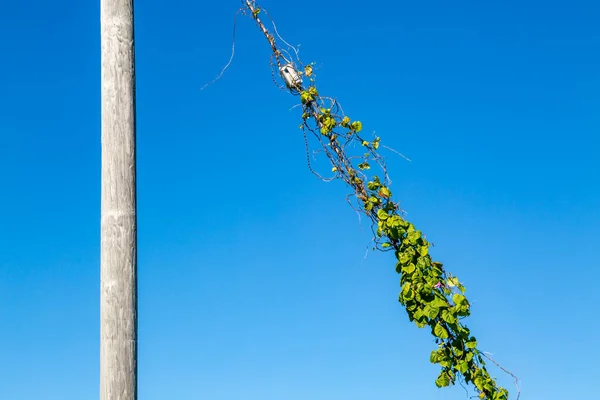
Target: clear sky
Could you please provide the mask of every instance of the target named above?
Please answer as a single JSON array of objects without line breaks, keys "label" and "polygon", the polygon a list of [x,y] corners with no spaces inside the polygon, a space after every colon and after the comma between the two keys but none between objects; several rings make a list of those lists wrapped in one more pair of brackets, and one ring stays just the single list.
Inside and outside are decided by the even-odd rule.
[{"label": "clear sky", "polygon": [[[435,347],[429,332],[410,323],[397,299],[399,285],[392,254],[365,253],[371,234],[344,200],[347,190],[341,182],[323,183],[308,172],[296,100],[272,84],[267,43],[249,18],[239,20],[235,59],[222,79],[202,92],[200,88],[217,75],[230,56],[232,19],[240,1],[146,1],[136,3],[139,225],[139,395],[143,400],[318,400],[467,399],[463,388],[436,389],[437,366],[429,364],[429,353]],[[300,45],[303,61],[317,61],[320,93],[338,97],[350,117],[362,120],[365,131],[376,131],[384,143],[413,159],[410,163],[388,152],[392,189],[413,222],[436,244],[433,254],[464,282],[474,311],[468,323],[482,347],[521,378],[522,400],[590,399],[597,392],[600,324],[597,311],[600,235],[600,5],[595,0],[547,1],[350,1],[290,2],[262,1],[288,42]],[[99,398],[100,73],[99,1],[2,1],[0,19],[0,400],[83,400]],[[494,368],[491,373],[514,394],[511,380]]]}]

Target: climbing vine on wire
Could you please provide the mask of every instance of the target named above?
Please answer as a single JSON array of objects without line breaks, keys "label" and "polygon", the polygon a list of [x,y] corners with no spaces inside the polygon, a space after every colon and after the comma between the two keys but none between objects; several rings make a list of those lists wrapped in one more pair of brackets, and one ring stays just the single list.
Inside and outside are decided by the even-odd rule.
[{"label": "climbing vine on wire", "polygon": [[[271,21],[274,34],[267,28],[260,17],[268,14],[257,5],[256,1],[242,0],[243,6],[239,12],[251,17],[265,36],[272,50],[271,59],[274,80],[282,79],[282,87],[298,97],[302,112],[300,125],[306,142],[308,166],[313,173],[323,180],[341,179],[353,190],[348,199],[353,207],[371,219],[376,249],[393,252],[396,259],[395,269],[400,275],[401,289],[398,300],[406,309],[409,319],[420,328],[429,327],[438,347],[430,354],[430,361],[442,369],[434,383],[440,388],[462,382],[473,385],[480,399],[499,400],[508,400],[508,391],[498,385],[486,369],[486,359],[498,364],[479,348],[478,342],[462,320],[470,314],[470,304],[465,295],[465,288],[457,278],[446,271],[442,263],[433,260],[429,252],[431,245],[422,232],[406,219],[399,203],[393,200],[388,173],[384,160],[379,151],[382,146],[380,137],[365,138],[362,134],[362,123],[347,116],[340,104],[335,98],[323,96],[317,88],[314,63],[306,64],[301,62],[297,48],[290,45],[278,34],[276,25]],[[330,176],[324,177],[312,168],[308,149],[309,138],[316,139],[319,149],[331,162]],[[518,390],[517,378],[511,373],[499,367],[514,378]],[[279,47],[277,39],[284,44]]]}]

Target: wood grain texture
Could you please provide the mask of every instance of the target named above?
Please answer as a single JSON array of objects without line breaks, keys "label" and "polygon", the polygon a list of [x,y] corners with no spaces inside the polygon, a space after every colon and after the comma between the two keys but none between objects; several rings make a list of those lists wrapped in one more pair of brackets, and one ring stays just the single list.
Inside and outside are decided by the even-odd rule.
[{"label": "wood grain texture", "polygon": [[101,227],[101,286],[100,373],[100,400],[137,400],[137,237],[136,196],[136,134],[135,111],[135,78],[133,0],[101,0],[101,10],[102,152]]}]

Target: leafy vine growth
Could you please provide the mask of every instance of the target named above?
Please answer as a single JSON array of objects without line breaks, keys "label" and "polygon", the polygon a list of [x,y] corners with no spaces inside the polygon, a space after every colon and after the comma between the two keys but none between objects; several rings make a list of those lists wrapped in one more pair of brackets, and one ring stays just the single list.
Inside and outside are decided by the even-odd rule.
[{"label": "leafy vine growth", "polygon": [[[473,385],[480,399],[497,400],[508,400],[508,391],[498,385],[487,370],[485,358],[497,363],[479,349],[477,340],[461,320],[470,315],[470,304],[465,295],[465,288],[457,278],[446,271],[442,263],[433,260],[429,253],[431,245],[422,232],[406,219],[398,203],[393,200],[390,188],[390,181],[384,159],[379,153],[382,141],[378,136],[368,140],[361,135],[362,123],[347,116],[337,99],[321,95],[316,85],[314,63],[304,64],[300,61],[298,50],[281,38],[274,23],[272,34],[261,20],[261,15],[268,15],[253,0],[242,0],[243,6],[239,12],[251,16],[266,38],[272,50],[271,59],[273,75],[281,78],[285,86],[281,86],[299,98],[302,111],[301,124],[308,150],[308,136],[315,137],[321,150],[330,161],[332,177],[324,178],[313,169],[308,156],[309,169],[323,180],[340,179],[353,189],[348,199],[355,209],[363,213],[371,220],[376,248],[382,251],[392,251],[396,259],[395,269],[400,276],[401,289],[398,300],[406,309],[409,319],[420,328],[429,327],[438,347],[430,354],[430,361],[440,366],[441,370],[435,382],[438,387],[445,387],[459,382]],[[278,46],[276,37],[285,45]],[[517,380],[514,375],[500,367],[504,371]]]}]

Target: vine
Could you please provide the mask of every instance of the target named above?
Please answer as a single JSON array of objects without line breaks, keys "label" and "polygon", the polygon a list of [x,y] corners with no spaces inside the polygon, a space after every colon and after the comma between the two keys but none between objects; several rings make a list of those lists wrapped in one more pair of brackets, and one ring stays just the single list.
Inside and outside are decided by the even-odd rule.
[{"label": "vine", "polygon": [[[310,164],[310,155],[307,158],[309,169],[320,178],[325,180],[340,179],[353,189],[349,199],[352,206],[371,220],[375,244],[377,250],[393,252],[396,259],[396,271],[400,276],[401,289],[398,300],[406,309],[409,319],[420,328],[429,327],[437,345],[437,349],[431,352],[430,361],[440,366],[441,370],[435,382],[438,387],[445,387],[459,382],[473,385],[480,399],[497,400],[508,400],[508,391],[498,385],[488,372],[484,358],[498,364],[484,352],[479,350],[477,340],[462,320],[470,315],[470,304],[465,295],[465,288],[457,278],[446,271],[442,263],[433,260],[429,253],[431,245],[422,232],[406,219],[400,205],[392,199],[391,184],[383,156],[379,155],[381,140],[379,136],[368,140],[361,135],[362,123],[347,116],[336,98],[322,96],[317,89],[314,64],[302,64],[298,50],[281,39],[273,22],[273,31],[286,47],[278,46],[274,35],[267,29],[259,15],[267,13],[251,0],[242,0],[243,6],[239,12],[251,16],[268,41],[272,51],[271,62],[274,77],[279,76],[285,85],[281,87],[299,97],[302,111],[300,127],[303,131],[308,151],[308,135],[316,138],[321,151],[331,162],[331,177],[325,178],[316,172]],[[513,377],[518,388],[518,380],[513,374],[500,367],[505,372]],[[379,170],[379,174],[371,173],[375,167]]]}]

